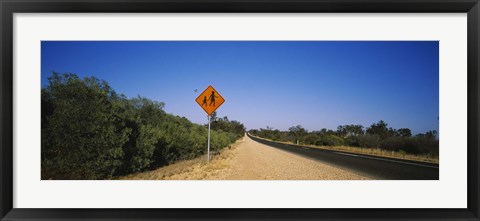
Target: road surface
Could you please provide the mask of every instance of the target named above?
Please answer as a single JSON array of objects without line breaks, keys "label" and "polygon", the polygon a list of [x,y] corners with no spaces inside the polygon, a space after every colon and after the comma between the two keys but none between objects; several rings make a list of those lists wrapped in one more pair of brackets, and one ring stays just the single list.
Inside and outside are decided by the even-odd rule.
[{"label": "road surface", "polygon": [[371,177],[375,179],[400,180],[439,180],[439,169],[438,165],[430,163],[426,163],[380,157],[348,153],[330,150],[326,150],[308,147],[301,147],[293,145],[277,143],[272,142],[254,137],[250,138],[273,148],[277,148],[295,154],[340,168],[351,171],[361,175]]},{"label": "road surface", "polygon": [[230,147],[222,150],[219,154],[213,155],[210,162],[206,163],[206,156],[179,162],[151,171],[119,177],[118,179],[149,180],[163,179],[184,180],[360,180],[369,179],[392,180],[438,180],[439,174],[438,166],[431,164],[377,157],[304,147],[275,143],[253,137],[245,136]]},{"label": "road surface", "polygon": [[371,179],[371,177],[359,175],[353,172],[323,163],[313,159],[308,158],[282,150],[257,142],[246,136],[230,147],[222,150],[220,154],[213,155],[210,162],[206,164],[206,155],[192,160],[182,161],[151,171],[119,177],[118,179],[143,180],[155,180],[159,179],[176,180],[358,180]]},{"label": "road surface", "polygon": [[233,180],[358,180],[371,179],[371,177],[359,175],[354,172],[333,166],[308,158],[269,146],[255,141],[249,137],[245,135],[243,142],[235,148],[235,154],[230,162],[230,166],[222,179]]}]

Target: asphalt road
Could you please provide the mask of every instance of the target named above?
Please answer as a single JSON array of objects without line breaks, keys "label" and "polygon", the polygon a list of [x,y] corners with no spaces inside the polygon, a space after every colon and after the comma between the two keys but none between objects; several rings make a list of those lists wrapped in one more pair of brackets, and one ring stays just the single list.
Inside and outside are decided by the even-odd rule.
[{"label": "asphalt road", "polygon": [[418,162],[414,161],[391,159],[392,158],[377,157],[365,155],[348,153],[337,151],[319,149],[273,142],[257,138],[249,135],[250,138],[257,142],[276,148],[309,158],[341,168],[353,171],[359,174],[371,177],[375,179],[392,180],[439,180],[439,168],[437,164]]}]

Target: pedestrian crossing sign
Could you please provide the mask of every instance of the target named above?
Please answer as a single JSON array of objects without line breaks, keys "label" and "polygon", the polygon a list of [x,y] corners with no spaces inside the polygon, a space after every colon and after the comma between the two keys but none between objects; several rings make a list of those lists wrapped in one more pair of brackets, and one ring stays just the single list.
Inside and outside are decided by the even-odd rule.
[{"label": "pedestrian crossing sign", "polygon": [[208,115],[209,116],[211,116],[213,112],[225,102],[225,100],[211,85],[201,93],[196,99],[196,101]]}]

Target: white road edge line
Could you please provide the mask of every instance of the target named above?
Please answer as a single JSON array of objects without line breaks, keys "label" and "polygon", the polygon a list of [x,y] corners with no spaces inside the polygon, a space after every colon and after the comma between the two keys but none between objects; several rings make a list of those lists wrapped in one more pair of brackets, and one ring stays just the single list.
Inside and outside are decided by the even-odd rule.
[{"label": "white road edge line", "polygon": [[438,169],[439,167],[432,166],[419,164],[407,162],[401,161],[392,160],[380,158],[378,158],[366,156],[357,155],[353,154],[339,152],[335,152],[333,153],[344,155],[358,157],[373,159],[386,161],[400,163],[413,165],[418,166],[420,166],[432,168],[436,168]]},{"label": "white road edge line", "polygon": [[347,153],[335,152],[333,153],[344,155],[352,156],[357,157],[361,157],[359,155],[351,154]]}]

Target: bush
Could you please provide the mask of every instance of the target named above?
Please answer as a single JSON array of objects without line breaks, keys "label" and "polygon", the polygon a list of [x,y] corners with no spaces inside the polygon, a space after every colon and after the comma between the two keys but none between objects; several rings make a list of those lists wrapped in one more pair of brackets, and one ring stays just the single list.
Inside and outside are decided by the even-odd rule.
[{"label": "bush", "polygon": [[[109,177],[143,171],[172,163],[181,159],[189,159],[205,154],[207,145],[207,129],[202,125],[194,124],[184,117],[174,116],[163,111],[164,104],[141,97],[129,99],[122,95],[117,95],[106,82],[93,78],[79,79],[75,74],[68,74],[60,75],[55,73],[49,79],[49,84],[42,91],[41,95],[42,99],[42,130],[42,179],[104,179]],[[218,129],[211,131],[211,150],[219,150],[227,146],[242,136],[245,130],[242,124],[236,121],[230,121],[225,117]]]},{"label": "bush", "polygon": [[58,179],[96,179],[112,176],[121,165],[124,154],[122,147],[127,141],[131,131],[117,115],[114,103],[119,99],[106,82],[93,78],[87,78],[81,81],[76,75],[70,74],[61,75],[55,74],[49,79],[50,83],[42,92],[42,98],[49,98],[44,100],[53,108],[51,115],[45,115],[41,118],[47,122],[42,123],[42,177],[54,177]]},{"label": "bush", "polygon": [[439,153],[439,142],[437,139],[438,132],[434,130],[422,134],[418,134],[414,137],[411,137],[411,130],[408,128],[401,128],[397,130],[392,128],[387,128],[388,124],[382,120],[377,123],[372,124],[364,133],[362,125],[349,125],[339,126],[336,131],[326,129],[326,128],[316,131],[309,132],[300,125],[294,127],[290,127],[288,131],[271,130],[271,128],[263,129],[253,129],[249,131],[252,135],[276,141],[291,142],[296,143],[297,139],[309,145],[313,144],[321,146],[335,146],[344,145],[365,148],[379,148],[384,150],[401,152],[415,154],[429,155],[433,157],[437,157]]},{"label": "bush", "polygon": [[[380,148],[385,150],[394,151],[398,151],[401,149],[405,150],[405,148],[414,150],[414,146],[412,146],[412,142],[409,142],[409,140],[399,137],[390,137],[388,138],[387,138],[380,143]],[[406,151],[404,152],[408,152],[410,151]]]},{"label": "bush", "polygon": [[321,139],[319,138],[320,137],[315,134],[307,134],[309,135],[305,136],[304,141],[305,139],[305,144],[310,145],[315,145],[317,140]]},{"label": "bush", "polygon": [[397,137],[392,137],[386,139],[381,143],[380,148],[387,150],[396,151],[403,151],[407,153],[414,154],[428,154],[434,156],[438,156],[438,145],[439,145],[438,141],[433,138],[421,137],[409,137],[405,138]]},{"label": "bush", "polygon": [[420,153],[425,154],[427,154],[433,156],[439,156],[439,141],[434,138],[423,138],[417,137],[415,138],[419,144],[419,148]]},{"label": "bush", "polygon": [[321,146],[339,146],[344,145],[344,141],[343,138],[339,137],[335,135],[327,135],[322,137],[315,142],[316,145]]},{"label": "bush", "polygon": [[346,141],[347,145],[352,146],[367,148],[378,148],[379,146],[380,140],[379,136],[373,135],[362,135],[358,136],[353,136],[346,139]]}]

